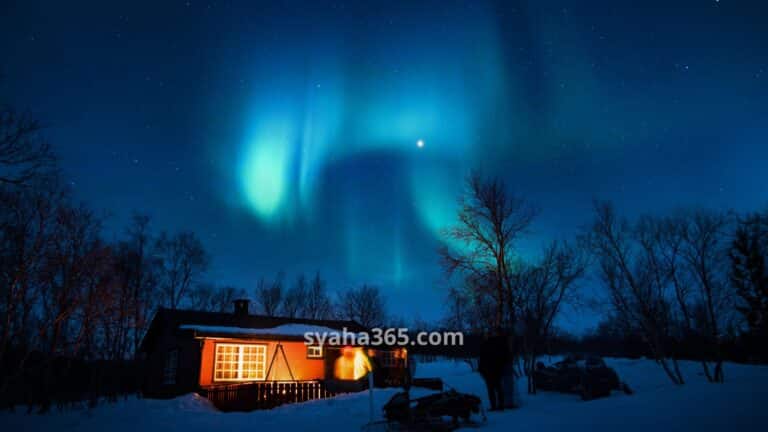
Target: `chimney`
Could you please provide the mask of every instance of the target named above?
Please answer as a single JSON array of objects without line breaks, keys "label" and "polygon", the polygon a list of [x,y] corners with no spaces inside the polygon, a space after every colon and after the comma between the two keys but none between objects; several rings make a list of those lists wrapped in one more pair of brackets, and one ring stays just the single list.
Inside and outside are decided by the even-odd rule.
[{"label": "chimney", "polygon": [[234,307],[234,316],[244,316],[248,315],[249,307],[249,299],[237,299],[233,301]]}]

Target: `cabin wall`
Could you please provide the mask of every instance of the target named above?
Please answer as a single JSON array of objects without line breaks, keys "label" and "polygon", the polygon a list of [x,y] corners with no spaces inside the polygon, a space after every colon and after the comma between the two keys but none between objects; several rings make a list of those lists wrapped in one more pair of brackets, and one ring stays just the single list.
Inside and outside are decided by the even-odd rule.
[{"label": "cabin wall", "polygon": [[[201,353],[201,343],[194,338],[191,332],[180,331],[171,326],[163,325],[152,347],[148,351],[146,362],[146,367],[144,387],[144,395],[151,397],[172,397],[197,390],[198,386],[197,379],[199,373]],[[176,374],[173,382],[164,382],[164,371],[169,353],[175,350],[177,353]]]},{"label": "cabin wall", "polygon": [[[286,359],[295,380],[316,380],[325,378],[324,362],[322,358],[316,359],[307,358],[307,348],[304,341],[284,341],[249,339],[223,339],[207,338],[202,341],[202,346],[198,382],[201,387],[219,384],[234,383],[230,381],[214,381],[214,368],[215,346],[218,343],[255,344],[266,345],[266,363],[265,367],[267,370],[274,357],[274,363],[271,370],[266,378],[267,381],[291,381],[291,375],[286,364]],[[285,354],[285,359],[281,352],[275,357],[278,343],[282,344]]]},{"label": "cabin wall", "polygon": [[179,337],[177,340],[177,345],[179,349],[179,361],[177,375],[177,386],[182,393],[186,393],[198,390],[198,382],[197,378],[199,375],[201,364],[201,353],[202,343],[187,332],[186,337]]}]

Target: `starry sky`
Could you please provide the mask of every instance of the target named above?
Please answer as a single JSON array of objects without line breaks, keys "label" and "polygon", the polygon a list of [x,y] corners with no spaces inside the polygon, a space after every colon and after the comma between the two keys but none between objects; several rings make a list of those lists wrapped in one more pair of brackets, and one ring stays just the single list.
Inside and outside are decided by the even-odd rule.
[{"label": "starry sky", "polygon": [[[453,222],[462,179],[471,168],[500,177],[542,210],[529,235],[519,246],[522,256],[534,256],[543,241],[571,237],[589,220],[592,198],[611,199],[624,213],[660,212],[691,205],[752,211],[768,201],[768,2],[731,0],[629,1],[281,1],[41,2],[32,0],[0,3],[0,95],[4,101],[28,111],[47,124],[46,134],[59,154],[65,178],[76,197],[109,214],[104,228],[108,236],[119,238],[133,210],[151,214],[156,230],[193,230],[201,237],[213,260],[208,279],[251,289],[259,276],[321,272],[335,291],[366,282],[382,287],[393,314],[428,319],[440,317],[446,285],[436,254],[442,229]],[[572,317],[572,327],[591,325],[583,315]]]}]

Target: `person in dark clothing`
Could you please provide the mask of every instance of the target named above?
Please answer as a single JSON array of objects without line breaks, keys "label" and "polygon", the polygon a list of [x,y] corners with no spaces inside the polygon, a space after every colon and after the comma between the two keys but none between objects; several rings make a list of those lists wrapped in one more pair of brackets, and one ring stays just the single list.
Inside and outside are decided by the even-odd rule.
[{"label": "person in dark clothing", "polygon": [[488,338],[481,344],[480,349],[478,365],[478,370],[485,382],[488,392],[489,399],[492,411],[504,409],[504,394],[502,386],[502,377],[505,368],[508,361],[509,353],[507,338],[501,331],[497,331],[495,335]]}]

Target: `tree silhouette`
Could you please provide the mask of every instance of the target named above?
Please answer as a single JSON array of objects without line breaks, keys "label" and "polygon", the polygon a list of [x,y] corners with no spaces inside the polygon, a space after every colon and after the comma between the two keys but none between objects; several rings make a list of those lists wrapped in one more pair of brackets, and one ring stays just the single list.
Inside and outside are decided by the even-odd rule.
[{"label": "tree silhouette", "polygon": [[27,184],[43,171],[50,168],[54,165],[54,157],[47,142],[43,141],[39,136],[41,126],[39,122],[19,113],[9,107],[1,107],[0,112],[0,184],[15,185],[23,185]]},{"label": "tree silhouette", "polygon": [[454,248],[449,246],[442,247],[439,252],[446,270],[449,276],[458,273],[464,277],[476,297],[487,289],[492,299],[495,309],[492,321],[492,327],[509,326],[516,321],[514,310],[506,307],[517,302],[517,294],[512,285],[512,262],[515,258],[514,245],[519,238],[528,228],[538,211],[525,200],[510,192],[500,179],[486,179],[475,172],[466,179],[466,194],[460,198],[460,208],[458,214],[458,224],[448,229],[445,234],[449,240],[454,240],[459,246]]},{"label": "tree silhouette", "polygon": [[739,222],[730,251],[731,265],[730,279],[742,303],[736,308],[744,317],[749,329],[748,337],[752,345],[765,360],[768,356],[767,344],[768,336],[768,214],[753,214]]}]

